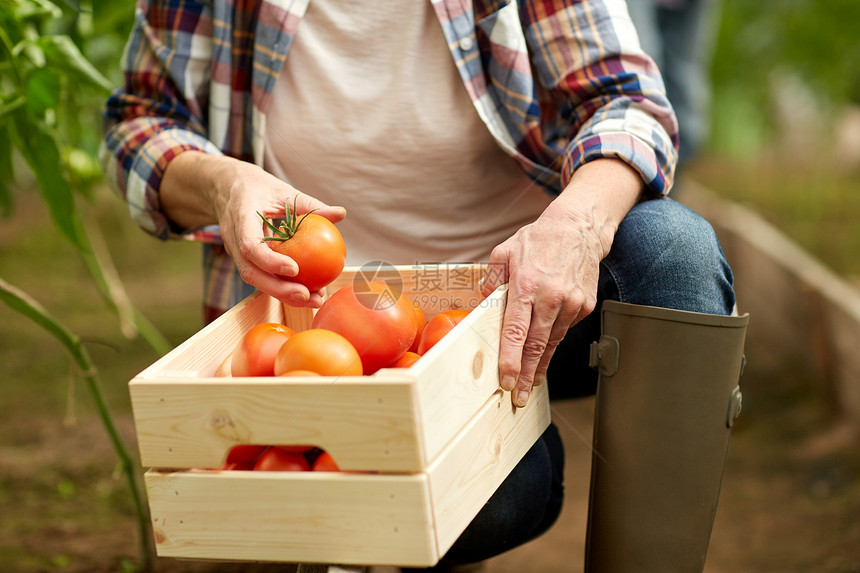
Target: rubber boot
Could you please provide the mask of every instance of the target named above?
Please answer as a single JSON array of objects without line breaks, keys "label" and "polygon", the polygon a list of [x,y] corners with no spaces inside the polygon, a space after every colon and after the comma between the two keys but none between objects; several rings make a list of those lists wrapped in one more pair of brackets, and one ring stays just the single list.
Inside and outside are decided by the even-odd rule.
[{"label": "rubber boot", "polygon": [[592,467],[586,546],[585,573],[702,573],[718,500],[732,426],[742,407],[739,380],[744,362],[743,350],[748,316],[720,316],[606,301],[601,308],[601,338],[591,346],[591,366],[600,373],[596,396]]}]

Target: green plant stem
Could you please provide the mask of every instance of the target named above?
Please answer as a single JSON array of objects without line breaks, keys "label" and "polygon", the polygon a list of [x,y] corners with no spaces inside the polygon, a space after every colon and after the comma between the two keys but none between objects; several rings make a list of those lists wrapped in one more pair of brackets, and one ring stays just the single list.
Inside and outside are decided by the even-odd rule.
[{"label": "green plant stem", "polygon": [[14,47],[8,35],[3,28],[0,28],[0,45],[7,57],[16,80],[16,82],[19,86],[23,84],[23,77],[15,59]]},{"label": "green plant stem", "polygon": [[150,531],[149,517],[136,475],[134,465],[118,431],[100,388],[98,372],[86,348],[79,337],[57,320],[39,303],[23,291],[0,279],[0,297],[9,307],[30,319],[43,328],[60,342],[71,356],[80,370],[96,407],[96,411],[107,433],[117,455],[131,491],[136,513],[142,566],[142,571],[153,571],[153,552]]},{"label": "green plant stem", "polygon": [[26,98],[22,96],[17,97],[17,98],[5,105],[0,106],[0,121],[2,119],[16,110],[26,105]]}]

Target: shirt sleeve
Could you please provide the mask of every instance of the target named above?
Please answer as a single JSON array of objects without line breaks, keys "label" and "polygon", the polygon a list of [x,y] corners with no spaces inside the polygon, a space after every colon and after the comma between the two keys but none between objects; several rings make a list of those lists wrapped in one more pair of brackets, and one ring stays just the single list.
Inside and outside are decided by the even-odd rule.
[{"label": "shirt sleeve", "polygon": [[204,125],[205,93],[211,66],[211,21],[202,5],[194,2],[177,3],[140,0],[137,6],[134,25],[123,55],[124,85],[108,98],[104,111],[105,130],[100,152],[100,159],[109,185],[127,201],[132,217],[144,230],[162,239],[179,237],[205,240],[215,235],[211,230],[182,230],[166,217],[161,207],[159,189],[166,167],[173,158],[184,151],[195,150],[221,155],[220,149],[208,139]]},{"label": "shirt sleeve", "polygon": [[662,78],[653,60],[640,49],[637,33],[622,0],[584,0],[580,2],[564,2],[563,8],[551,13],[547,3],[526,2],[521,10],[528,42],[532,51],[539,82],[546,91],[544,95],[546,107],[556,115],[549,127],[561,141],[567,142],[561,171],[563,187],[578,167],[594,159],[612,157],[625,161],[639,173],[645,184],[647,196],[659,196],[667,194],[672,184],[677,159],[678,127],[674,112],[667,98]]}]

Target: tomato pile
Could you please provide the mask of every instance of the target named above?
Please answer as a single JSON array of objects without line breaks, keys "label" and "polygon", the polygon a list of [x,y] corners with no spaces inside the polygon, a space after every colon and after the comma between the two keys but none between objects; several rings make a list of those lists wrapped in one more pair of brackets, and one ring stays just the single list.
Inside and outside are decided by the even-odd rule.
[{"label": "tomato pile", "polygon": [[386,304],[373,307],[366,304],[367,299],[359,298],[352,285],[344,286],[327,299],[318,310],[309,329],[299,332],[279,323],[262,323],[254,326],[240,339],[232,354],[230,374],[235,377],[258,376],[351,376],[371,375],[382,368],[408,368],[469,314],[468,310],[448,310],[427,321],[423,311],[407,297],[382,283],[367,283],[367,294],[386,295]]}]

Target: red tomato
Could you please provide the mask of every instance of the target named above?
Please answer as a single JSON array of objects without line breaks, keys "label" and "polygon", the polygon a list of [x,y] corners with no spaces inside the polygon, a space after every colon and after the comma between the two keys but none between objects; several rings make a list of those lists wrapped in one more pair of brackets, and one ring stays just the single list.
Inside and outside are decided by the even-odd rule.
[{"label": "red tomato", "polygon": [[273,230],[273,235],[263,239],[272,249],[293,259],[298,264],[298,275],[286,279],[304,284],[311,292],[321,289],[340,275],[345,265],[346,257],[346,247],[342,236],[334,224],[322,216],[310,213],[297,217],[294,204],[293,209],[286,205],[286,216],[278,229],[262,215],[258,213],[269,228]]},{"label": "red tomato", "polygon": [[269,446],[247,445],[237,445],[232,448],[228,454],[224,465],[221,469],[244,470],[252,470],[258,458]]},{"label": "red tomato", "polygon": [[274,370],[276,376],[282,376],[291,371],[300,370],[307,370],[323,376],[337,376],[362,375],[362,362],[357,351],[346,338],[335,332],[318,328],[313,328],[294,334],[279,350],[276,357]]},{"label": "red tomato", "polygon": [[418,354],[423,355],[445,335],[449,332],[467,316],[470,311],[466,310],[449,310],[438,314],[429,321],[423,331],[419,343]]},{"label": "red tomato", "polygon": [[[255,465],[263,454],[267,451],[273,448],[273,446],[263,445],[237,445],[231,449],[222,468],[226,470],[253,470]],[[308,452],[314,449],[314,446],[302,445],[296,445],[294,446],[277,446],[276,448],[289,452],[300,453]]]},{"label": "red tomato", "polygon": [[312,323],[313,328],[326,329],[343,335],[359,352],[365,374],[371,374],[400,358],[411,347],[416,331],[415,312],[411,301],[399,292],[382,283],[361,283],[361,289],[358,293],[352,284],[343,287],[328,298],[317,311]]},{"label": "red tomato", "polygon": [[312,467],[312,471],[325,471],[336,472],[341,471],[329,453],[324,451],[315,460]]},{"label": "red tomato", "polygon": [[302,452],[292,451],[285,448],[277,447],[271,447],[264,452],[259,458],[254,466],[254,471],[309,471],[310,465]]},{"label": "red tomato", "polygon": [[412,344],[409,349],[409,351],[417,353],[421,334],[427,323],[427,318],[422,308],[417,303],[413,302],[413,310],[415,311],[416,327],[416,334]]},{"label": "red tomato", "polygon": [[416,362],[421,356],[415,352],[407,351],[404,355],[397,360],[391,364],[386,367],[388,368],[408,368]]},{"label": "red tomato", "polygon": [[251,328],[241,339],[233,352],[231,370],[233,376],[273,376],[275,356],[280,348],[295,332],[290,328],[278,323],[262,323]]}]

